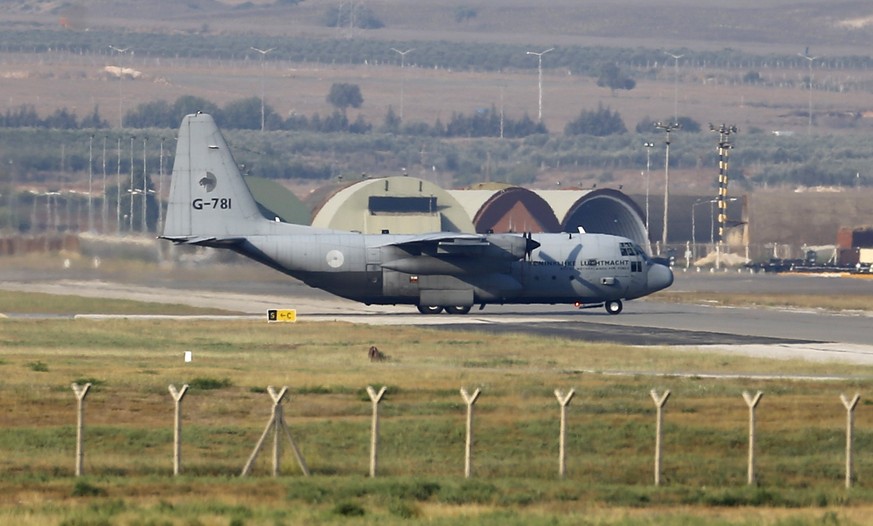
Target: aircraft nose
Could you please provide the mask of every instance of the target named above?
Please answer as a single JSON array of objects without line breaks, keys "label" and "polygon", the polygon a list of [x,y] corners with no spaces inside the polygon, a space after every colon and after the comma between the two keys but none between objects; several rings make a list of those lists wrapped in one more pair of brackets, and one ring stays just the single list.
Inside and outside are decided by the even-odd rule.
[{"label": "aircraft nose", "polygon": [[664,289],[672,285],[674,278],[673,273],[669,266],[658,263],[654,263],[648,268],[647,279],[647,284],[648,292],[653,292]]}]

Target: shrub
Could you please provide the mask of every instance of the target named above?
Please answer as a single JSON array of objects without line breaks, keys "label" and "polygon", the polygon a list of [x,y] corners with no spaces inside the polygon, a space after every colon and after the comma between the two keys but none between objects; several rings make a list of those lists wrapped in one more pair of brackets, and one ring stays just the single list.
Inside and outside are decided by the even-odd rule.
[{"label": "shrub", "polygon": [[220,379],[205,377],[197,377],[188,382],[188,383],[191,388],[206,390],[213,390],[231,387],[232,383],[230,379],[225,377]]},{"label": "shrub", "polygon": [[82,480],[78,480],[74,486],[71,495],[74,497],[89,497],[104,496],[107,494],[106,490]]},{"label": "shrub", "polygon": [[361,516],[365,515],[365,511],[362,506],[354,502],[345,501],[343,502],[337,503],[333,510],[335,514],[350,517]]}]

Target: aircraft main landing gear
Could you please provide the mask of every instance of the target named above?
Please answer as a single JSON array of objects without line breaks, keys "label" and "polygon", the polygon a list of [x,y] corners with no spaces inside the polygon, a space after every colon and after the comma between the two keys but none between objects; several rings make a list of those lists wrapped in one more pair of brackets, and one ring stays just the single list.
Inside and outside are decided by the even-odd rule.
[{"label": "aircraft main landing gear", "polygon": [[611,315],[615,315],[621,313],[623,308],[623,303],[619,300],[611,300],[613,301],[608,301],[604,304],[606,312]]},{"label": "aircraft main landing gear", "polygon": [[471,306],[436,306],[418,305],[417,308],[421,314],[440,314],[444,309],[447,314],[458,314],[463,315],[469,313]]}]

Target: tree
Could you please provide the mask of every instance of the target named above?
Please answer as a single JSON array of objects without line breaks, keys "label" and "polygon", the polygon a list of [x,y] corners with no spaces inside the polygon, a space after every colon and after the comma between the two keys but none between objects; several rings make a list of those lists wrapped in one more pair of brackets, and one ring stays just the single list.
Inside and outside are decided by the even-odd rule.
[{"label": "tree", "polygon": [[22,105],[15,109],[8,109],[2,119],[2,126],[11,128],[24,127],[36,127],[40,126],[40,119],[33,105]]},{"label": "tree", "polygon": [[398,133],[400,130],[401,122],[399,116],[394,112],[393,107],[389,105],[388,109],[386,113],[381,131],[385,133]]},{"label": "tree", "polygon": [[601,87],[609,87],[613,96],[616,89],[630,90],[635,88],[635,81],[623,73],[617,65],[613,63],[606,63],[601,66],[600,75],[597,81],[597,85]]},{"label": "tree", "polygon": [[174,114],[172,106],[167,102],[163,100],[158,100],[139,104],[133,109],[127,112],[124,119],[125,124],[131,127],[138,128],[154,127],[159,128],[173,128],[179,125],[182,117]]},{"label": "tree", "polygon": [[582,135],[605,136],[626,133],[626,128],[618,112],[614,112],[600,103],[596,111],[582,111],[577,118],[567,124],[564,133],[567,135]]},{"label": "tree", "polygon": [[359,85],[347,83],[333,83],[326,98],[327,102],[344,112],[348,107],[359,108],[363,103],[363,99]]},{"label": "tree", "polygon": [[100,117],[99,108],[96,104],[92,113],[84,117],[83,118],[79,126],[84,129],[93,128],[109,128],[108,122]]},{"label": "tree", "polygon": [[[248,98],[235,100],[226,104],[222,111],[222,119],[218,124],[229,128],[246,129],[256,130],[261,128],[261,99],[258,97],[250,97]],[[273,111],[268,105],[264,107],[265,115],[272,115]]]},{"label": "tree", "polygon": [[701,127],[699,123],[693,119],[689,117],[685,116],[681,116],[677,118],[677,122],[680,126],[683,132],[692,133],[698,133],[701,131]]},{"label": "tree", "polygon": [[76,116],[65,107],[56,110],[44,120],[44,124],[46,127],[54,129],[77,129],[79,127]]},{"label": "tree", "polygon": [[650,116],[646,115],[636,124],[635,129],[636,133],[643,134],[647,134],[653,132],[655,128],[656,121],[651,118]]},{"label": "tree", "polygon": [[362,115],[358,115],[357,119],[347,127],[350,133],[362,134],[369,133],[372,129],[372,125],[365,120]]},{"label": "tree", "polygon": [[210,101],[201,97],[190,95],[185,95],[180,97],[174,102],[172,110],[174,118],[174,122],[172,127],[178,126],[184,116],[190,114],[201,112],[212,115],[216,119],[220,119],[220,111],[217,105]]}]

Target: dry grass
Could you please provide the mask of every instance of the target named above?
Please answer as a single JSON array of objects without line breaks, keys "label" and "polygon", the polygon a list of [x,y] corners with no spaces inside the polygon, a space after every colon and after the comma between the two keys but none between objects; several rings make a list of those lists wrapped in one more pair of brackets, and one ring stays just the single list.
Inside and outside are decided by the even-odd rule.
[{"label": "dry grass", "polygon": [[[487,523],[504,512],[523,522],[577,523],[581,515],[620,525],[640,506],[663,515],[656,524],[707,520],[717,513],[729,521],[776,522],[787,517],[816,518],[830,508],[815,508],[817,497],[829,506],[840,503],[840,433],[845,417],[836,395],[869,389],[869,379],[833,383],[778,381],[719,381],[647,376],[614,377],[578,372],[582,369],[628,369],[665,373],[676,371],[741,371],[850,372],[850,368],[733,358],[551,339],[335,324],[270,325],[262,322],[5,321],[1,323],[0,442],[0,516],[11,520],[24,511],[30,524],[107,518],[113,523],[151,519],[182,523],[192,517],[211,525],[240,516],[247,523],[338,522],[337,509],[365,508],[367,516],[391,524],[407,513],[432,521],[472,520]],[[269,452],[257,463],[255,480],[234,480],[269,417],[270,407],[265,385],[290,386],[285,415],[316,477],[301,481],[287,452],[284,461],[285,478],[267,481]],[[86,485],[81,491],[106,492],[105,496],[71,497],[74,400],[69,383],[93,382],[86,406]],[[746,407],[739,395],[743,389],[766,391],[759,413],[761,493],[743,490]],[[653,406],[647,392],[653,388],[674,392],[667,409],[665,491],[650,489]],[[184,478],[170,480],[172,403],[166,389],[168,384],[229,385],[216,389],[192,388],[184,403]],[[390,387],[382,408],[381,479],[366,482],[370,403],[362,389],[367,385]],[[570,408],[569,482],[555,482],[557,407],[552,390],[574,387],[578,393]],[[463,386],[484,391],[477,405],[475,481],[468,484],[461,479],[464,405],[457,390]],[[370,363],[365,354],[372,343],[391,356],[387,363]],[[851,500],[864,506],[871,501],[863,477]],[[754,505],[752,511],[714,503],[733,499]],[[433,495],[412,499],[422,484],[436,485]],[[862,428],[857,435],[862,450],[873,437]],[[858,509],[835,509],[842,519],[857,515]],[[867,472],[869,461],[860,456],[859,473]],[[193,351],[193,363],[182,362],[185,350]]]}]

